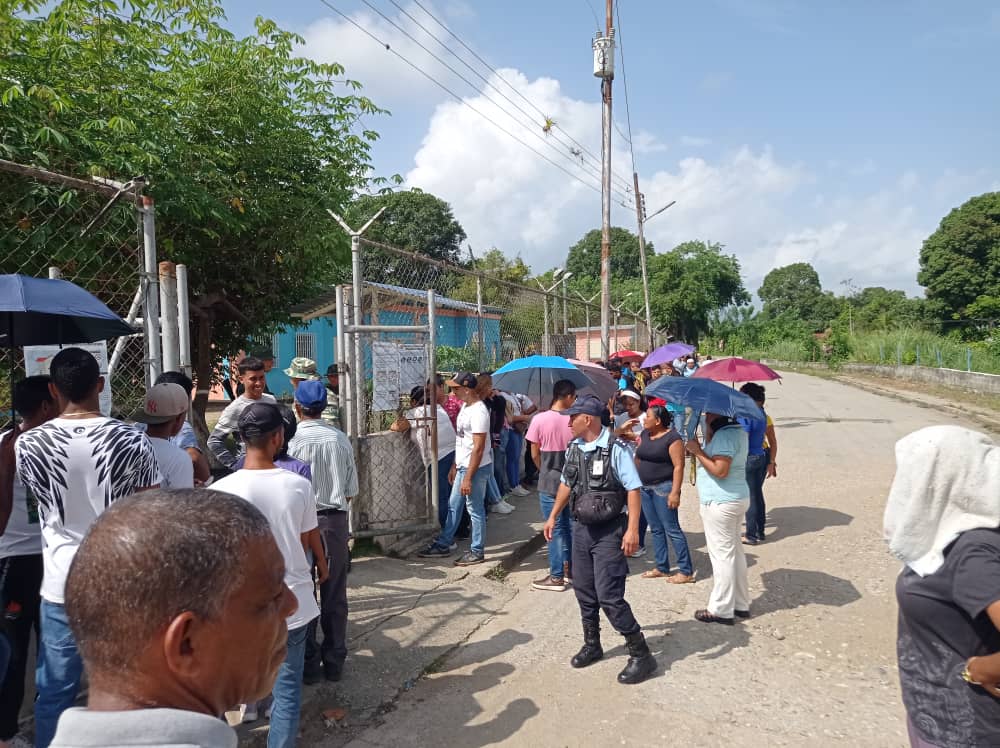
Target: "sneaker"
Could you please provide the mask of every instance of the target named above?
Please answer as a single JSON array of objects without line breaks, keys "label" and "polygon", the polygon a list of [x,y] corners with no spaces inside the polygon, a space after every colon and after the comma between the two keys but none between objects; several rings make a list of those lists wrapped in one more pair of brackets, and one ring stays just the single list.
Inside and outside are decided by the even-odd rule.
[{"label": "sneaker", "polygon": [[519,485],[510,491],[512,495],[520,497],[528,496],[531,492]]},{"label": "sneaker", "polygon": [[323,677],[322,668],[319,664],[308,664],[304,667],[303,674],[303,685],[314,685],[320,683]]},{"label": "sneaker", "polygon": [[421,558],[436,558],[449,556],[452,552],[451,549],[443,548],[433,543],[417,554]]},{"label": "sneaker", "polygon": [[640,546],[634,553],[630,555],[630,558],[638,558],[643,557],[646,553],[645,547]]},{"label": "sneaker", "polygon": [[264,714],[265,718],[265,719],[270,720],[271,718],[272,712],[272,708],[273,704],[267,707]]},{"label": "sneaker", "polygon": [[469,566],[484,563],[485,559],[484,555],[477,555],[471,551],[467,551],[455,561],[455,566]]},{"label": "sneaker", "polygon": [[545,591],[564,591],[569,587],[563,579],[557,579],[549,575],[544,576],[546,577],[533,581],[531,585],[533,589]]},{"label": "sneaker", "polygon": [[506,501],[502,500],[493,506],[493,510],[497,513],[505,515],[512,513],[515,509],[515,507]]},{"label": "sneaker", "polygon": [[241,723],[250,723],[258,720],[257,703],[245,704],[241,705]]},{"label": "sneaker", "polygon": [[457,551],[458,547],[458,546],[457,542],[454,542],[450,544],[449,548],[449,552],[453,552]]}]

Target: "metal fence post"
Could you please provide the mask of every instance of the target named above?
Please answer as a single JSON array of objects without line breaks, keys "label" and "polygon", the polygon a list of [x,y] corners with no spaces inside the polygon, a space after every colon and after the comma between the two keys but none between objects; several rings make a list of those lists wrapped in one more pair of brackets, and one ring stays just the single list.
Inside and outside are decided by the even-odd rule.
[{"label": "metal fence post", "polygon": [[[482,297],[482,278],[477,274],[475,278],[476,284],[476,295],[477,317],[479,348],[479,353],[478,362],[480,372],[485,369],[484,357],[485,351],[484,328],[483,306]],[[429,293],[432,289],[428,289]],[[435,376],[437,371],[434,371]]]},{"label": "metal fence post", "polygon": [[549,311],[548,298],[548,294],[543,294],[543,322],[542,351],[542,355],[550,355]]},{"label": "metal fence post", "polygon": [[179,369],[190,377],[192,373],[190,337],[190,325],[189,292],[187,267],[180,263],[176,268],[177,316],[179,356]]},{"label": "metal fence post", "polygon": [[940,348],[935,349],[937,368],[943,368],[942,354]]},{"label": "metal fence post", "polygon": [[48,275],[49,279],[60,279],[62,276],[61,272],[59,268],[55,266],[50,266],[48,269]]},{"label": "metal fence post", "polygon": [[143,268],[145,280],[145,286],[143,312],[147,354],[146,385],[149,388],[162,371],[160,335],[159,285],[156,246],[154,201],[151,197],[143,195],[139,209],[142,216],[144,260]]},{"label": "metal fence post", "polygon": [[177,291],[175,269],[175,265],[168,261],[158,262],[159,295],[161,318],[161,333],[162,365],[163,371],[176,371],[179,367],[179,351],[177,311]]},{"label": "metal fence post", "polygon": [[348,371],[347,360],[347,346],[345,329],[348,323],[344,295],[344,289],[343,285],[336,285],[335,290],[336,342],[336,359],[340,384],[337,392],[338,404],[342,415],[341,424],[347,434],[354,434],[353,423],[354,416],[348,395],[351,390],[353,373]]},{"label": "metal fence post", "polygon": [[967,369],[968,373],[972,371],[972,351],[971,347],[966,349]]},{"label": "metal fence post", "polygon": [[897,343],[897,354],[896,358],[897,366],[902,366],[902,342]]},{"label": "metal fence post", "polygon": [[[427,357],[428,380],[430,384],[430,396],[425,398],[425,410],[430,416],[431,453],[434,459],[430,471],[430,489],[428,497],[427,510],[429,519],[436,516],[436,504],[440,489],[437,465],[438,455],[437,405],[436,333],[436,301],[434,289],[427,289],[428,352]],[[482,316],[479,323],[482,324]]]},{"label": "metal fence post", "polygon": [[916,345],[916,349],[915,360],[916,365],[919,366],[921,365],[920,350],[920,349],[919,345]]}]

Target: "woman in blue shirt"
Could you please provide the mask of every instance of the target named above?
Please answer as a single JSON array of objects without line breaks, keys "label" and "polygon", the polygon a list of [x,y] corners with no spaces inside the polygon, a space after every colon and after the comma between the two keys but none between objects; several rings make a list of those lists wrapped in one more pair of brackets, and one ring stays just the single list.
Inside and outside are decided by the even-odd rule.
[{"label": "woman in blue shirt", "polygon": [[[768,471],[769,460],[765,446],[767,423],[766,412],[761,419],[742,418],[738,419],[748,437],[748,454],[746,466],[746,478],[749,489],[749,507],[745,516],[746,530],[742,542],[749,545],[756,545],[764,541],[764,530],[766,510],[763,487]],[[740,391],[749,396],[763,409],[765,397],[765,387],[755,383],[745,383]]]},{"label": "woman in blue shirt", "polygon": [[749,591],[746,560],[740,537],[740,526],[749,504],[749,490],[746,479],[746,465],[748,450],[747,435],[736,421],[720,414],[706,413],[706,440],[703,447],[693,438],[686,443],[686,448],[697,460],[697,484],[706,543],[713,571],[713,588],[707,608],[696,611],[695,618],[701,622],[733,625],[735,617],[749,618]]}]

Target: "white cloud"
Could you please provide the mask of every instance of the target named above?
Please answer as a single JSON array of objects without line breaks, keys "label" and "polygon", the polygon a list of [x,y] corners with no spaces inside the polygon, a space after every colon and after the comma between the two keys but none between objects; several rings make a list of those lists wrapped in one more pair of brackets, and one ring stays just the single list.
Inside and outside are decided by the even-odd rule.
[{"label": "white cloud", "polygon": [[[839,291],[839,281],[851,277],[857,286],[882,285],[918,292],[915,279],[920,245],[948,211],[975,194],[996,188],[996,178],[985,172],[970,174],[947,172],[930,178],[915,171],[904,172],[891,181],[860,191],[845,185],[840,161],[831,173],[825,161],[816,170],[780,159],[772,148],[744,145],[712,159],[688,156],[643,180],[649,214],[675,199],[676,205],[647,223],[646,234],[661,252],[689,239],[717,240],[739,258],[748,290],[755,291],[770,268],[803,260],[814,264],[826,288]],[[438,105],[405,182],[447,199],[476,249],[497,246],[511,257],[519,254],[538,272],[562,264],[568,248],[586,231],[600,225],[600,196],[489,125],[473,111],[453,101]],[[597,175],[566,159],[558,139],[574,138],[595,154],[600,154],[600,104],[564,96],[558,81],[546,77],[530,81],[516,70],[501,70],[501,74],[557,121],[555,133],[543,142],[525,130],[516,130],[519,137],[593,186],[599,184]],[[509,128],[517,128],[491,101],[479,96],[466,101]],[[630,170],[623,140],[615,137],[614,171],[627,176]],[[612,222],[633,229],[634,210],[615,205]],[[644,144],[659,143],[643,134]],[[861,163],[863,172],[875,164]],[[625,190],[625,178],[615,184]]]},{"label": "white cloud", "polygon": [[645,130],[641,130],[632,135],[632,142],[635,153],[644,155],[662,152],[668,150],[668,146],[657,138],[654,134]]},{"label": "white cloud", "polygon": [[702,147],[710,144],[711,142],[710,138],[686,135],[680,137],[680,145],[688,147]]}]

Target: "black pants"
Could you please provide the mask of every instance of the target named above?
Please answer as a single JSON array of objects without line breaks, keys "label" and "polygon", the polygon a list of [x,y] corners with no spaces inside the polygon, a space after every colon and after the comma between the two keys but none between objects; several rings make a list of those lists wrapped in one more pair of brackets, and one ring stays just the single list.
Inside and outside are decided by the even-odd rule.
[{"label": "black pants", "polygon": [[310,623],[307,631],[305,660],[307,668],[316,668],[322,663],[342,667],[347,653],[347,620],[348,616],[347,581],[349,550],[348,545],[349,533],[347,512],[332,512],[318,516],[319,529],[327,552],[330,575],[327,581],[320,586],[320,613],[318,624],[323,633],[323,641],[321,646],[316,643],[317,618]]},{"label": "black pants", "polygon": [[626,578],[628,574],[627,560],[621,547],[626,521],[625,514],[610,521],[597,525],[585,525],[574,520],[572,530],[572,570],[573,586],[584,622],[599,623],[599,612],[603,609],[613,628],[622,635],[630,635],[640,631],[640,627],[624,597]]},{"label": "black pants", "polygon": [[0,689],[0,741],[10,741],[18,732],[18,718],[23,700],[25,677],[31,634],[33,629],[37,642],[39,634],[40,587],[43,574],[42,554],[33,554],[0,559],[0,603],[5,612],[12,602],[20,605],[20,613],[7,621],[11,648],[11,656],[8,668]]}]

